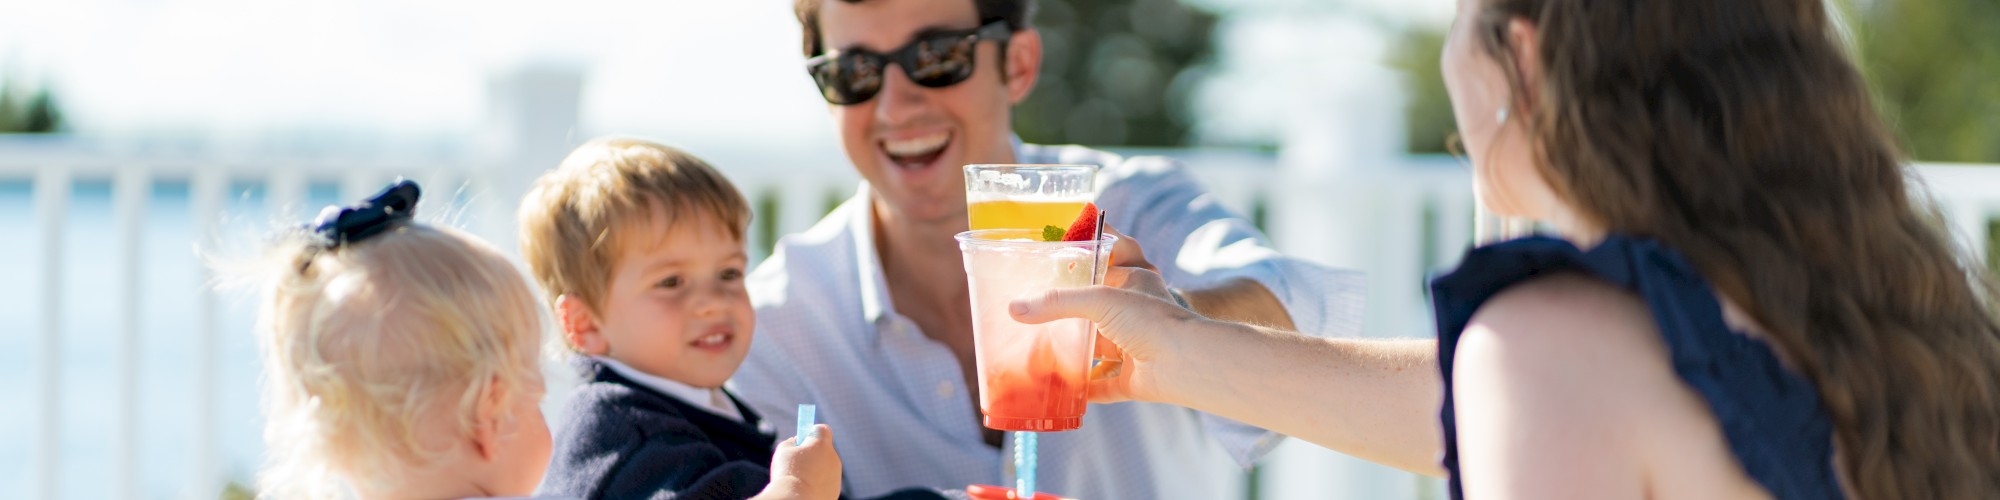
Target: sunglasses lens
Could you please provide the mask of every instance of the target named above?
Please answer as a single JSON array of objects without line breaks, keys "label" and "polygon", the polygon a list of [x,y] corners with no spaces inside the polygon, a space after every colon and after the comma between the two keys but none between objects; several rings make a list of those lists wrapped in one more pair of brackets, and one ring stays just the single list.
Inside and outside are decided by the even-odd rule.
[{"label": "sunglasses lens", "polygon": [[[865,102],[879,93],[884,81],[886,68],[892,59],[903,69],[910,80],[924,87],[939,88],[955,85],[968,79],[974,71],[975,50],[981,37],[971,34],[946,34],[916,41],[889,55],[884,55],[861,51],[845,53],[832,57],[817,58],[808,69],[826,100],[835,105],[849,105]],[[1006,37],[999,35],[998,40],[1004,41]]]},{"label": "sunglasses lens", "polygon": [[872,98],[880,89],[882,82],[882,61],[863,54],[845,54],[837,57],[824,60],[809,69],[825,100],[834,104],[855,104]]},{"label": "sunglasses lens", "polygon": [[909,75],[912,81],[926,87],[936,88],[958,84],[970,77],[974,68],[973,61],[977,38],[963,36],[952,36],[922,40],[916,45],[912,59],[904,61],[910,63]]}]

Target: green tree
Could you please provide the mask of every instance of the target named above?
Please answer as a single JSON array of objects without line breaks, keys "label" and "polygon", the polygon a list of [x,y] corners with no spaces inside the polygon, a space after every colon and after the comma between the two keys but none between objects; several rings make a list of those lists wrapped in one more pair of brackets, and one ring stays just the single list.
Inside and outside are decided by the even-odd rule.
[{"label": "green tree", "polygon": [[0,83],[0,133],[48,133],[60,130],[62,123],[62,117],[52,93],[46,86],[31,89],[20,83],[19,79],[11,77],[4,78],[4,83]]},{"label": "green tree", "polygon": [[1864,72],[1875,95],[1877,106],[1896,132],[1911,157],[1924,161],[2000,163],[2000,0],[1843,0]]},{"label": "green tree", "polygon": [[[1912,158],[1922,161],[2000,163],[2000,0],[1840,0],[1841,12],[1854,39],[1858,62],[1881,111]],[[1420,24],[1407,29],[1389,63],[1405,72],[1411,95],[1407,118],[1412,153],[1443,152],[1443,140],[1454,128],[1438,69],[1438,59],[1445,28]]]},{"label": "green tree", "polygon": [[[1857,60],[1875,98],[1876,105],[1911,157],[1920,161],[2000,163],[2000,0],[1839,0],[1840,12],[1855,45]],[[1408,27],[1388,63],[1404,72],[1411,100],[1406,109],[1410,153],[1444,153],[1446,138],[1456,130],[1438,65],[1445,27],[1420,25]],[[1995,221],[1988,235],[1989,265],[2000,274],[2000,221]]]},{"label": "green tree", "polygon": [[1440,58],[1446,34],[1444,28],[1425,25],[1408,28],[1399,38],[1389,54],[1388,64],[1404,74],[1403,86],[1408,92],[1409,99],[1405,104],[1405,122],[1408,152],[1420,154],[1446,154],[1448,137],[1455,132],[1456,126],[1441,73]]},{"label": "green tree", "polygon": [[1186,142],[1190,115],[1186,104],[1212,52],[1210,40],[1215,16],[1183,5],[1177,0],[1045,0],[1038,2],[1034,22],[1044,41],[1042,74],[1035,90],[1015,111],[1016,130],[1024,141],[1043,143],[1075,143],[1099,145],[1158,146],[1180,145]]}]

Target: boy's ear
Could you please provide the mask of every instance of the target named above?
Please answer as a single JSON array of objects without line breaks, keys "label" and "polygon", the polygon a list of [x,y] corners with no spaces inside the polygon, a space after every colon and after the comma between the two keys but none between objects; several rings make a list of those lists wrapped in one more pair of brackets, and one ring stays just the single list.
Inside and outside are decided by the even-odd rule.
[{"label": "boy's ear", "polygon": [[475,412],[475,425],[473,435],[473,446],[482,460],[490,463],[498,460],[502,422],[507,409],[501,399],[507,388],[503,387],[504,381],[497,375],[489,380],[477,401]]},{"label": "boy's ear", "polygon": [[603,355],[608,353],[608,343],[600,332],[598,323],[593,313],[586,303],[575,297],[563,294],[556,299],[556,311],[564,339],[568,345],[586,355]]}]

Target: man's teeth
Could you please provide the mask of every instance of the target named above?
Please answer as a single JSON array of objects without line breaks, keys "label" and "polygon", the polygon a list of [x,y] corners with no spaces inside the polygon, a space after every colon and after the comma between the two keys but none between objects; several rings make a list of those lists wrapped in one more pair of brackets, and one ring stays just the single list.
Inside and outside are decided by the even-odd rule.
[{"label": "man's teeth", "polygon": [[728,340],[729,335],[724,333],[716,333],[699,338],[693,344],[697,346],[705,346],[720,345],[724,343]]},{"label": "man's teeth", "polygon": [[946,132],[932,135],[905,140],[884,141],[883,146],[886,152],[892,155],[905,157],[912,156],[918,156],[936,152],[946,145],[950,136]]}]

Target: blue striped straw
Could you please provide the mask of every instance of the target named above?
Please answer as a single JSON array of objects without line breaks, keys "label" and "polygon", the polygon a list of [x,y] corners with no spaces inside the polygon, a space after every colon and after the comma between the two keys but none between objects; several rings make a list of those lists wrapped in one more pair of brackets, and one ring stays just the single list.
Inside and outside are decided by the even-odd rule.
[{"label": "blue striped straw", "polygon": [[797,433],[794,442],[794,446],[803,446],[806,440],[816,437],[814,427],[815,421],[816,405],[812,404],[800,404],[798,408],[797,417]]},{"label": "blue striped straw", "polygon": [[1036,480],[1038,433],[1034,432],[1015,432],[1015,465],[1017,476],[1015,491],[1018,499],[1032,499],[1036,497]]}]

